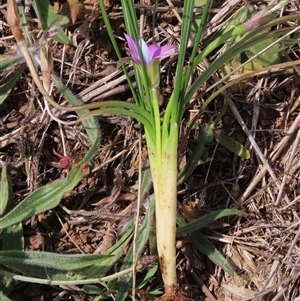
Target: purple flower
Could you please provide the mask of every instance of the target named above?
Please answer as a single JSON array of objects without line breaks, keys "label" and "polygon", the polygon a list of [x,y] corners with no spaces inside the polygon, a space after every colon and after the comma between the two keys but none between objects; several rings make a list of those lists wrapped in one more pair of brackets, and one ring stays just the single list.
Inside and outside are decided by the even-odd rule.
[{"label": "purple flower", "polygon": [[[174,55],[176,47],[175,45],[168,45],[162,46],[162,47],[155,44],[152,44],[148,46],[144,40],[140,38],[138,43],[143,57],[143,60],[147,66],[150,66],[156,59],[160,59],[168,57]],[[132,58],[137,64],[141,64],[141,60],[140,58],[137,44],[134,40],[133,38],[126,34],[124,34],[128,44]]]}]

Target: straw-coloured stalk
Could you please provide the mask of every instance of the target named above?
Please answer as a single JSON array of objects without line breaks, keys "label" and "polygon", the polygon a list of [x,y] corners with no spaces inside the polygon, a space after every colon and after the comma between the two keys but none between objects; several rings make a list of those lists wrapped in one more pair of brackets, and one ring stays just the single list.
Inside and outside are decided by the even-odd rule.
[{"label": "straw-coloured stalk", "polygon": [[20,25],[17,7],[16,2],[15,0],[8,0],[7,3],[7,22],[9,25],[13,35],[18,43],[22,43],[25,40],[21,30]]}]

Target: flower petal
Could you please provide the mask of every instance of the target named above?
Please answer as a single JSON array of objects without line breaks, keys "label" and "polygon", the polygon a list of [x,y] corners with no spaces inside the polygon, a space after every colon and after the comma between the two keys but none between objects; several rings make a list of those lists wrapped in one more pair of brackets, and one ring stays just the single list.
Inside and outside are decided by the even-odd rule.
[{"label": "flower petal", "polygon": [[148,47],[146,43],[143,39],[140,38],[139,41],[139,46],[140,46],[143,58],[144,61],[147,66],[151,65],[152,61],[151,56],[151,54]]},{"label": "flower petal", "polygon": [[136,44],[136,43],[133,38],[132,38],[128,35],[124,33],[124,35],[127,41],[131,55],[134,61],[139,64],[140,62],[140,60],[137,47]]},{"label": "flower petal", "polygon": [[151,61],[152,61],[156,58],[159,56],[156,56],[160,54],[160,47],[158,45],[154,44],[150,45],[148,47],[150,53]]},{"label": "flower petal", "polygon": [[171,56],[175,54],[176,46],[174,45],[165,45],[160,48],[160,52],[159,56],[156,56],[156,58],[163,58]]},{"label": "flower petal", "polygon": [[[138,45],[133,38],[126,34],[124,34],[124,35],[126,39],[130,50],[131,56],[135,63],[139,64],[141,63],[141,59],[139,55],[139,46],[141,52],[144,63],[148,66],[152,64],[155,59],[160,59],[168,57],[174,55],[176,47],[175,45],[166,45],[161,47],[155,44],[150,45],[148,46],[145,41],[141,38],[139,38]],[[120,62],[123,63],[123,61]]]}]

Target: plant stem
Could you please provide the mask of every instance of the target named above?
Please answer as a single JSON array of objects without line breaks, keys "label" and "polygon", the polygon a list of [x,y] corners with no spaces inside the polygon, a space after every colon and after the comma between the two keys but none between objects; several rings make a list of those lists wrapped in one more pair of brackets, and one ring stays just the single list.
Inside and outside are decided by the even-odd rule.
[{"label": "plant stem", "polygon": [[176,122],[169,127],[170,131],[161,142],[161,149],[157,149],[147,138],[148,149],[155,196],[156,216],[156,225],[157,247],[160,265],[164,284],[165,294],[173,294],[177,285],[176,266],[176,226],[177,204],[177,176],[178,178],[177,161],[178,131],[178,126]]}]

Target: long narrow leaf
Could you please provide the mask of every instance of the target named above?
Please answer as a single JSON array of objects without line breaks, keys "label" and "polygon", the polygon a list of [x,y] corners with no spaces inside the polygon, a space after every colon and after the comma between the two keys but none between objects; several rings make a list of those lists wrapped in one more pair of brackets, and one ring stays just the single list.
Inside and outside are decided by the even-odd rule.
[{"label": "long narrow leaf", "polygon": [[206,140],[205,141],[206,135],[206,133],[203,127],[200,127],[200,131],[197,144],[191,156],[188,160],[187,163],[184,168],[180,173],[178,177],[178,184],[180,184],[184,182],[192,173],[197,165],[203,153],[204,148]]},{"label": "long narrow leaf", "polygon": [[[0,216],[13,207],[13,197],[12,184],[8,168],[4,165],[2,169],[0,187]],[[22,223],[17,224],[9,227],[3,230],[2,245],[2,250],[17,249],[22,250],[24,246],[23,234],[22,227]],[[16,283],[13,278],[8,276],[0,275],[0,300],[7,300],[2,296],[7,295],[11,292]]]},{"label": "long narrow leaf", "polygon": [[[64,283],[70,281],[88,279],[104,276],[113,266],[119,259],[132,236],[133,227],[133,223],[129,222],[127,226],[124,228],[124,232],[119,241],[110,248],[102,255],[65,255],[42,252],[20,252],[18,253],[12,252],[8,254],[0,253],[1,262],[7,269],[15,271],[14,275],[19,275],[20,273],[39,278],[35,281],[40,284],[39,280],[48,279],[50,284],[54,281],[57,283]],[[14,258],[18,258],[15,261]]]},{"label": "long narrow leaf", "polygon": [[190,233],[198,230],[202,228],[212,222],[222,217],[230,216],[231,215],[238,215],[242,213],[238,210],[230,209],[222,209],[220,210],[214,211],[203,216],[192,222],[178,228],[176,232],[178,236],[181,235]]},{"label": "long narrow leaf", "polygon": [[15,63],[19,62],[23,60],[23,56],[18,54],[2,54],[4,55],[0,55],[0,71],[2,71],[8,67],[12,66]]},{"label": "long narrow leaf", "polygon": [[12,210],[3,217],[0,218],[0,229],[2,229],[22,221],[34,215],[56,207],[65,193],[72,190],[78,183],[82,179],[83,175],[81,168],[83,166],[79,165],[79,166],[73,169],[64,180],[57,180],[36,190],[32,194],[27,197]]},{"label": "long narrow leaf", "polygon": [[189,235],[189,237],[198,250],[209,258],[212,262],[221,267],[230,275],[234,275],[234,271],[232,267],[217,248],[203,235],[199,232],[194,235]]},{"label": "long narrow leaf", "polygon": [[4,165],[2,169],[1,175],[0,188],[0,216],[3,215],[6,209],[9,202],[10,197],[11,199],[12,193],[10,179],[8,173],[7,166]]},{"label": "long narrow leaf", "polygon": [[12,268],[18,269],[20,265],[37,266],[69,271],[80,269],[84,267],[93,265],[99,262],[103,258],[111,258],[112,255],[70,255],[58,254],[46,252],[39,252],[29,251],[25,252],[21,251],[0,251],[0,262],[7,267]]},{"label": "long narrow leaf", "polygon": [[229,137],[222,134],[214,133],[216,134],[214,134],[217,140],[225,147],[229,150],[242,158],[247,159],[251,158],[250,157],[250,152],[241,144],[237,141]]},{"label": "long narrow leaf", "polygon": [[[234,273],[233,269],[226,259],[224,257],[212,243],[203,235],[198,231],[188,235],[192,242],[200,252],[209,257],[210,260],[217,265],[221,266],[225,271],[231,275]],[[177,221],[181,229],[188,225],[184,220],[182,216],[178,215],[177,217]]]},{"label": "long narrow leaf", "polygon": [[24,69],[20,68],[6,83],[1,86],[0,87],[0,104],[2,104],[9,94],[12,88],[13,88],[20,77]]}]

